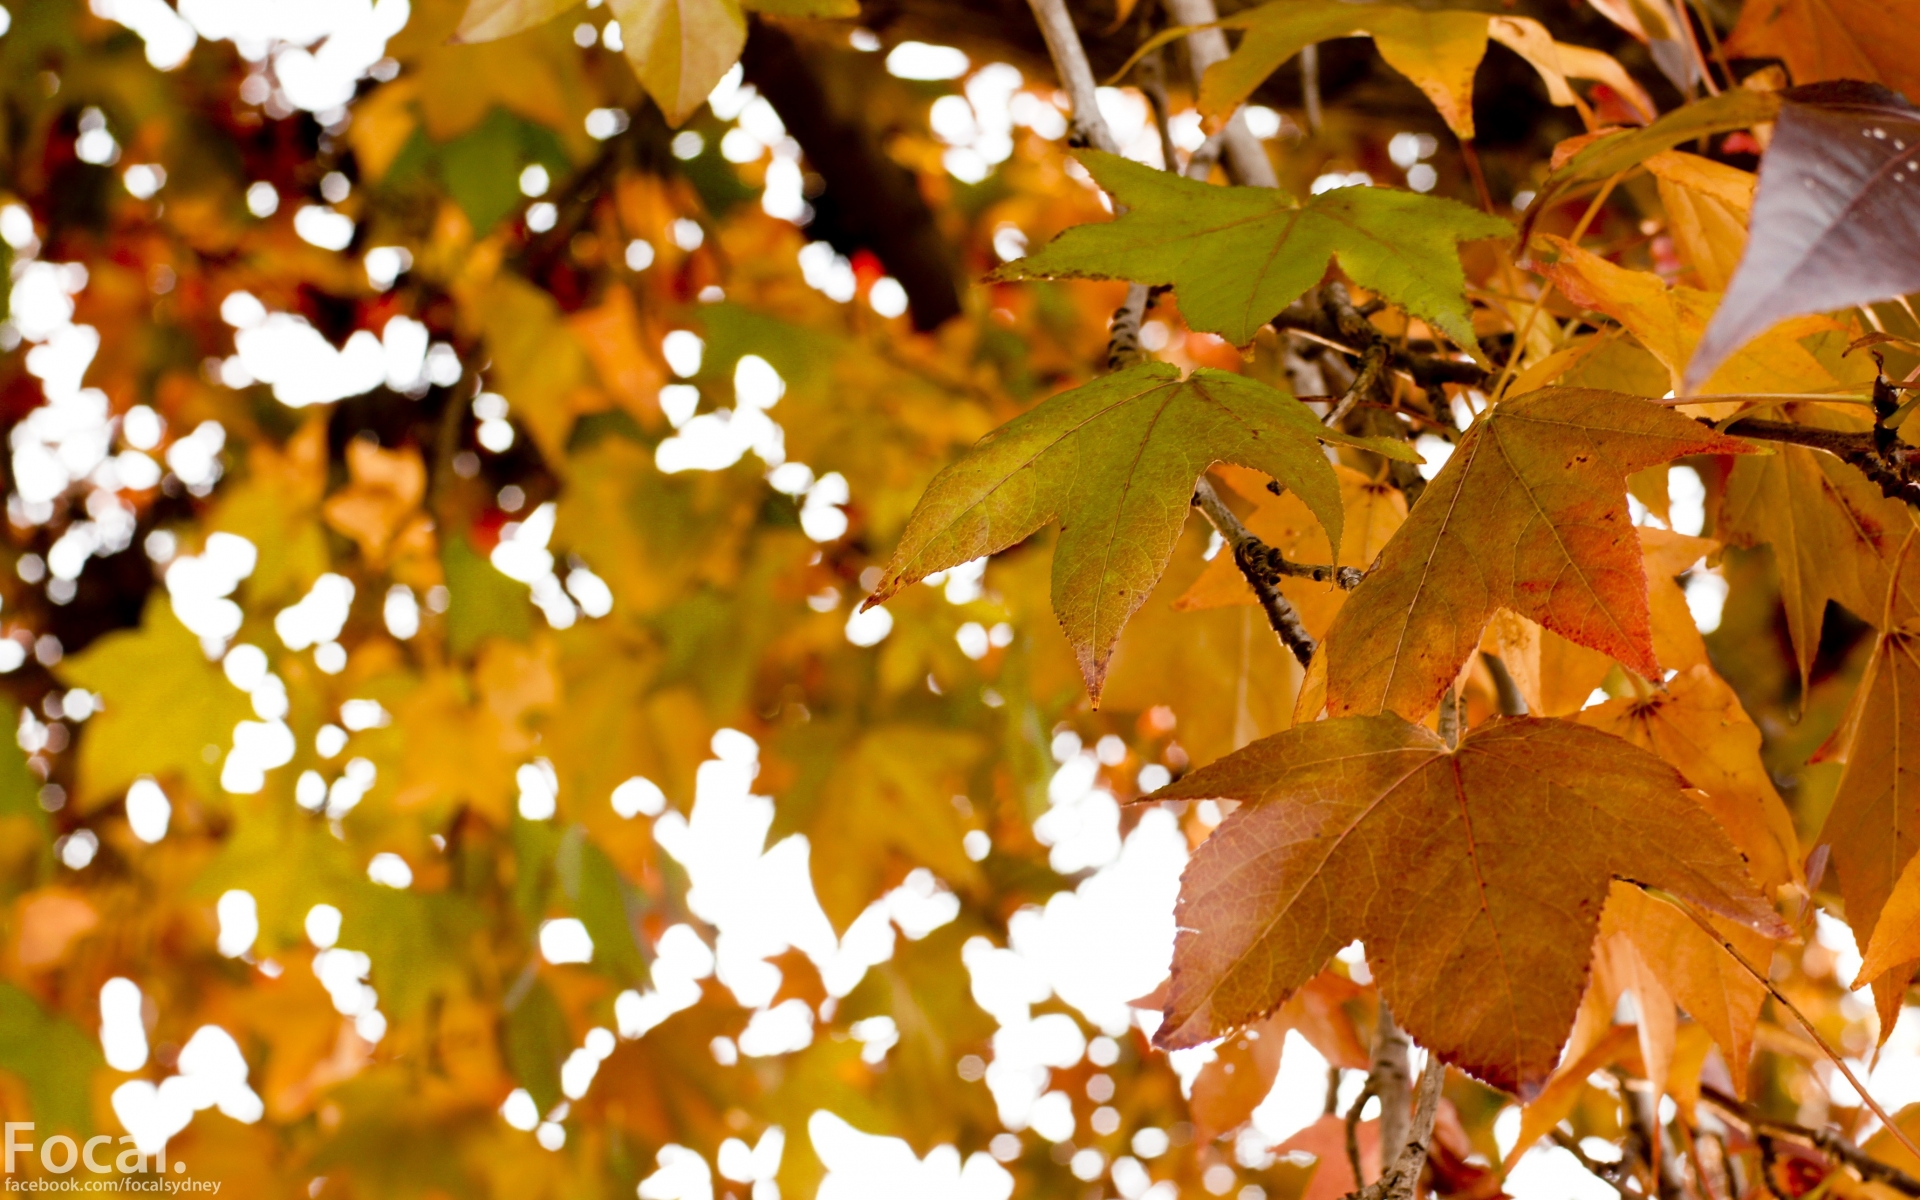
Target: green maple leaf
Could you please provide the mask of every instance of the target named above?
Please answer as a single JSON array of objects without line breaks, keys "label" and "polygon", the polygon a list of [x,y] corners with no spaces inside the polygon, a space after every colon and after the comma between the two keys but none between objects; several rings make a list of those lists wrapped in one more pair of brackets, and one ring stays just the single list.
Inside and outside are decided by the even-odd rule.
[{"label": "green maple leaf", "polygon": [[141,628],[110,633],[59,665],[56,672],[62,682],[87,689],[103,697],[103,711],[90,721],[80,747],[77,792],[82,811],[125,788],[141,775],[187,778],[205,795],[218,796],[219,763],[238,723],[255,717],[247,696],[227,681],[219,665],[208,661],[197,638],[177,620],[163,593],[148,601]]},{"label": "green maple leaf", "polygon": [[1008,263],[995,274],[1000,279],[1075,277],[1125,279],[1138,283],[1173,286],[1188,324],[1244,346],[1264,324],[1321,279],[1333,258],[1355,283],[1402,307],[1478,355],[1464,291],[1466,282],[1456,248],[1461,241],[1511,234],[1509,224],[1449,200],[1375,187],[1343,187],[1311,197],[1304,205],[1276,189],[1213,186],[1091,150],[1079,156],[1097,180],[1128,212],[1113,222],[1072,227],[1035,254]]},{"label": "green maple leaf", "polygon": [[35,1120],[54,1129],[83,1134],[92,1132],[90,1089],[92,1074],[104,1065],[100,1050],[86,1033],[68,1019],[43,1009],[31,995],[10,985],[0,983],[0,1068],[21,1081]]},{"label": "green maple leaf", "polygon": [[1184,379],[1167,363],[1134,366],[1051,398],[994,432],[936,477],[912,514],[888,570],[866,605],[881,603],[900,589],[932,573],[1012,546],[1057,517],[1063,525],[1053,564],[1052,601],[1093,696],[1099,695],[1111,653],[1126,622],[1146,599],[1166,567],[1185,523],[1195,481],[1212,463],[1223,461],[1262,471],[1300,495],[1338,547],[1342,515],[1338,483],[1318,441],[1339,441],[1407,460],[1413,455],[1402,443],[1353,438],[1325,429],[1311,410],[1288,394],[1238,375],[1203,369]]}]

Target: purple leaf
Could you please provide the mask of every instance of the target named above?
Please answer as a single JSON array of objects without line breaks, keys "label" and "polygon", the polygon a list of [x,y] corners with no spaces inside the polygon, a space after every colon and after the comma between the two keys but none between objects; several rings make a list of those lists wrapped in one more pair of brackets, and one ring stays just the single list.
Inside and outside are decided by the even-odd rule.
[{"label": "purple leaf", "polygon": [[1749,340],[1783,318],[1886,300],[1920,289],[1920,110],[1884,86],[1839,80],[1785,90],[1772,141],[1762,161],[1746,252],[1688,367],[1684,381],[1690,391]]}]

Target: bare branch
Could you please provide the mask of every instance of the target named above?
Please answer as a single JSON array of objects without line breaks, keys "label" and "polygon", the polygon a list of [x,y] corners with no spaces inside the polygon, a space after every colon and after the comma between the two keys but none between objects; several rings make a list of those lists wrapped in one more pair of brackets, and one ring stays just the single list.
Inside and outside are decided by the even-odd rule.
[{"label": "bare branch", "polygon": [[1829,452],[1862,472],[1888,496],[1920,509],[1920,451],[1882,430],[1850,432],[1751,418],[1740,418],[1723,430],[1736,436],[1803,446]]},{"label": "bare branch", "polygon": [[1412,1077],[1409,1059],[1410,1039],[1396,1024],[1383,997],[1378,1004],[1376,1037],[1368,1083],[1381,1103],[1379,1134],[1383,1179],[1390,1164],[1399,1159],[1408,1142],[1410,1131]]},{"label": "bare branch", "polygon": [[1277,575],[1266,568],[1269,558],[1278,559],[1279,555],[1249,531],[1225,504],[1207,479],[1203,477],[1196,483],[1193,502],[1225,540],[1235,562],[1253,590],[1274,631],[1303,667],[1308,665],[1318,644],[1305,628],[1291,602],[1279,591]]},{"label": "bare branch", "polygon": [[[1264,147],[1247,126],[1244,113],[1236,111],[1224,127],[1224,144],[1229,171],[1236,182],[1245,186],[1276,188],[1279,182]],[[1229,56],[1225,33],[1217,28],[1199,28],[1187,36],[1186,43],[1191,72],[1196,90],[1207,68]],[[1166,8],[1173,20],[1184,26],[1212,26],[1219,18],[1214,0],[1167,0]],[[1170,159],[1168,169],[1177,169]]]},{"label": "bare branch", "polygon": [[1303,105],[1309,133],[1316,135],[1320,133],[1323,125],[1321,106],[1318,43],[1303,47],[1299,57]]},{"label": "bare branch", "polygon": [[1367,1104],[1374,1096],[1371,1077],[1354,1100],[1344,1118],[1344,1140],[1351,1173],[1357,1187],[1363,1185],[1364,1175],[1357,1134],[1357,1129],[1361,1115]]},{"label": "bare branch", "polygon": [[1573,1155],[1580,1164],[1592,1174],[1614,1188],[1624,1200],[1641,1200],[1639,1193],[1626,1187],[1619,1177],[1619,1164],[1598,1162],[1587,1155],[1577,1139],[1555,1127],[1548,1136],[1559,1146]]},{"label": "bare branch", "polygon": [[1351,1194],[1352,1200],[1412,1200],[1425,1167],[1447,1067],[1429,1052],[1428,1064],[1418,1084],[1411,1123],[1404,1147],[1379,1180]]},{"label": "bare branch", "polygon": [[1361,370],[1348,390],[1327,415],[1324,422],[1329,428],[1338,428],[1340,424],[1358,403],[1373,396],[1381,387],[1386,375],[1389,353],[1387,345],[1383,341],[1370,344],[1365,352]]},{"label": "bare branch", "polygon": [[1096,79],[1079,36],[1063,0],[1029,0],[1057,73],[1070,98],[1073,110],[1070,127],[1073,143],[1117,154],[1120,148],[1098,107]]},{"label": "bare branch", "polygon": [[[1073,143],[1117,154],[1120,148],[1098,107],[1097,83],[1080,38],[1063,0],[1029,0],[1059,77],[1066,86],[1072,103],[1071,136]],[[1150,295],[1148,288],[1136,284],[1128,290],[1126,301],[1114,314],[1108,352],[1108,364],[1111,370],[1130,365],[1143,357],[1137,336]],[[1124,212],[1124,208],[1115,203],[1116,216]]]}]

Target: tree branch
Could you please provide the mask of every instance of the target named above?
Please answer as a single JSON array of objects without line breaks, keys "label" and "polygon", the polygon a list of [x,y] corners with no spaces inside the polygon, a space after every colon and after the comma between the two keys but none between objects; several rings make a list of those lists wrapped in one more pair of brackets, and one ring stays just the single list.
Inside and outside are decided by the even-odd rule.
[{"label": "tree branch", "polygon": [[1446,1071],[1445,1065],[1429,1051],[1427,1067],[1420,1079],[1415,1099],[1412,1118],[1404,1146],[1377,1181],[1350,1194],[1352,1200],[1412,1200],[1426,1163]]},{"label": "tree branch", "polygon": [[1852,1169],[1866,1181],[1879,1183],[1905,1195],[1920,1197],[1920,1181],[1895,1167],[1875,1159],[1839,1133],[1822,1129],[1815,1129],[1766,1117],[1736,1098],[1707,1083],[1701,1087],[1701,1097],[1723,1112],[1745,1125],[1757,1136],[1785,1137],[1811,1145],[1833,1159]]},{"label": "tree branch", "polygon": [[1388,1165],[1400,1158],[1408,1143],[1410,1131],[1412,1077],[1409,1059],[1410,1040],[1395,1022],[1383,996],[1377,1007],[1377,1029],[1368,1084],[1381,1103],[1379,1134],[1383,1180],[1388,1172]]},{"label": "tree branch", "polygon": [[1368,1102],[1375,1095],[1370,1075],[1368,1080],[1355,1098],[1343,1120],[1345,1148],[1352,1176],[1357,1187],[1363,1186],[1364,1174],[1357,1133],[1357,1129],[1362,1113]]},{"label": "tree branch", "polygon": [[1887,496],[1920,508],[1920,449],[1900,441],[1894,431],[1881,425],[1870,431],[1849,432],[1754,418],[1738,418],[1722,431],[1745,438],[1790,444],[1826,451],[1859,470]]},{"label": "tree branch", "polygon": [[[1303,667],[1308,666],[1318,643],[1305,628],[1291,602],[1279,591],[1278,580],[1263,569],[1269,548],[1250,532],[1220,498],[1208,480],[1202,476],[1196,484],[1192,502],[1223,537],[1239,568],[1254,592],[1274,631]],[[1256,546],[1260,552],[1257,558],[1251,552]]]},{"label": "tree branch", "polygon": [[1365,350],[1361,369],[1344,395],[1329,412],[1323,422],[1329,427],[1336,429],[1357,404],[1378,392],[1385,376],[1389,355],[1388,347],[1383,341],[1374,343]]},{"label": "tree branch", "polygon": [[1271,627],[1303,666],[1307,666],[1318,643],[1303,625],[1293,604],[1278,590],[1281,577],[1301,577],[1323,582],[1330,580],[1346,591],[1358,586],[1365,574],[1356,568],[1293,563],[1252,533],[1224,502],[1204,475],[1196,484],[1192,502],[1219,533],[1266,614]]},{"label": "tree branch", "polygon": [[746,78],[769,100],[825,184],[810,235],[827,241],[844,253],[867,245],[906,291],[914,328],[931,330],[962,311],[956,260],[912,174],[889,157],[871,128],[855,114],[840,111],[800,44],[780,26],[755,16],[741,60]]},{"label": "tree branch", "polygon": [[[1063,0],[1028,0],[1058,74],[1069,94],[1073,110],[1070,126],[1070,143],[1090,147],[1118,155],[1120,148],[1098,107],[1097,83],[1080,38]],[[1132,284],[1121,307],[1114,314],[1107,358],[1110,370],[1130,365],[1142,357],[1138,334],[1150,296],[1147,286]],[[1116,201],[1115,216],[1126,211]]]},{"label": "tree branch", "polygon": [[[1227,166],[1235,181],[1243,186],[1278,188],[1278,179],[1264,147],[1247,126],[1243,111],[1235,111],[1222,131]],[[1193,83],[1197,95],[1202,77],[1208,68],[1228,57],[1229,51],[1224,32],[1217,28],[1196,28],[1185,40]],[[1170,17],[1179,24],[1187,26],[1210,26],[1219,19],[1214,0],[1166,0],[1165,6]],[[1170,159],[1166,168],[1176,170],[1175,164]]]},{"label": "tree branch", "polygon": [[1078,33],[1063,0],[1028,0],[1058,75],[1068,93],[1073,110],[1070,121],[1070,143],[1116,154],[1120,148],[1098,107],[1097,82]]},{"label": "tree branch", "polygon": [[1638,1193],[1627,1188],[1618,1177],[1618,1164],[1603,1163],[1593,1159],[1585,1153],[1578,1140],[1556,1127],[1548,1135],[1554,1143],[1570,1153],[1588,1172],[1614,1188],[1624,1200],[1642,1200]]}]

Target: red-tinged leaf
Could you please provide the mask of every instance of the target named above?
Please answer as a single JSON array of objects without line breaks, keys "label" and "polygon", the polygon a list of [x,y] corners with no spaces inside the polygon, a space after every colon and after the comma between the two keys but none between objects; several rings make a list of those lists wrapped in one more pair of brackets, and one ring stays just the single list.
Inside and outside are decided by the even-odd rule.
[{"label": "red-tinged leaf", "polygon": [[1480,642],[1483,629],[1498,609],[1509,609],[1572,641],[1611,656],[1649,679],[1658,679],[1641,548],[1625,505],[1627,475],[1689,453],[1745,453],[1749,448],[1666,408],[1621,393],[1554,387],[1501,403],[1470,429],[1383,552],[1379,563],[1337,615],[1327,635],[1327,709],[1334,716],[1392,711],[1414,720],[1428,713]]},{"label": "red-tinged leaf", "polygon": [[1785,928],[1755,888],[1742,859],[1675,770],[1619,738],[1559,720],[1500,719],[1472,731],[1453,752],[1433,733],[1391,715],[1321,721],[1261,741],[1154,794],[1157,799],[1231,798],[1243,803],[1197,851],[1183,878],[1172,982],[1159,1044],[1171,1048],[1200,1044],[1270,1013],[1351,940],[1362,939],[1383,996],[1404,1028],[1443,1059],[1495,1085],[1529,1096],[1550,1076],[1579,1004],[1610,881],[1620,877],[1665,889],[1694,904],[1780,936]]},{"label": "red-tinged leaf", "polygon": [[1779,320],[1801,314],[1836,310],[1895,297],[1920,289],[1920,111],[1887,87],[1835,81],[1785,91],[1770,147],[1761,162],[1746,253],[1686,372],[1687,387],[1695,388],[1740,347]]}]

